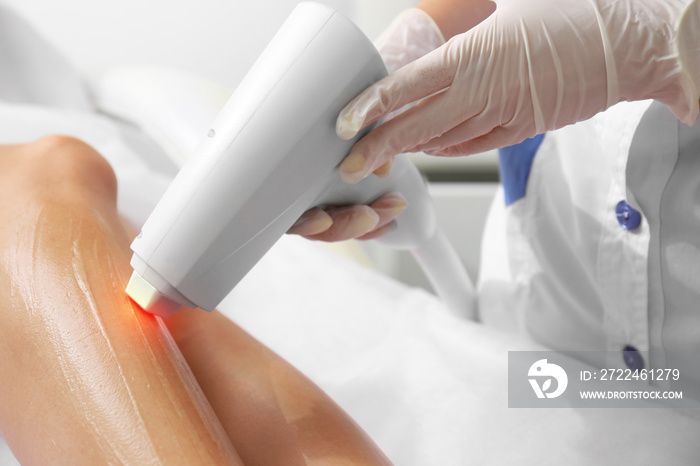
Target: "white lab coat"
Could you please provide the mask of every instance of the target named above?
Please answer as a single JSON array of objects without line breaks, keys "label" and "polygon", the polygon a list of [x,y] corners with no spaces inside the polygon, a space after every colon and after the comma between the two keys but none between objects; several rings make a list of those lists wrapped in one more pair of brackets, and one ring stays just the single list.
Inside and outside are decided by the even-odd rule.
[{"label": "white lab coat", "polygon": [[[605,351],[609,353],[585,353],[597,367],[635,367],[623,358],[623,349],[638,350],[637,366],[681,369],[697,395],[700,384],[700,365],[696,356],[700,353],[700,127],[686,127],[662,104],[649,102],[621,103],[589,120],[546,134],[534,157],[524,196],[506,207],[502,191],[495,199],[485,228],[478,289],[480,314],[485,323],[525,334],[555,350]],[[630,226],[628,216],[619,218],[615,211],[622,200],[629,213],[640,215]]]}]

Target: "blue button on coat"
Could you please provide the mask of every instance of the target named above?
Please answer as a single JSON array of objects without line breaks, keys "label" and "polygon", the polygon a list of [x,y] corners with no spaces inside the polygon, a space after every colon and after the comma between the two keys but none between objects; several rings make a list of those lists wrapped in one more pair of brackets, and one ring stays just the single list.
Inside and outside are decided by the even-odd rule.
[{"label": "blue button on coat", "polygon": [[628,345],[623,348],[623,359],[627,367],[632,370],[640,370],[644,368],[644,361],[641,355],[637,349],[630,345]]},{"label": "blue button on coat", "polygon": [[622,200],[616,205],[616,215],[618,222],[622,228],[629,230],[633,230],[639,227],[641,220],[641,214],[636,210],[626,201]]}]

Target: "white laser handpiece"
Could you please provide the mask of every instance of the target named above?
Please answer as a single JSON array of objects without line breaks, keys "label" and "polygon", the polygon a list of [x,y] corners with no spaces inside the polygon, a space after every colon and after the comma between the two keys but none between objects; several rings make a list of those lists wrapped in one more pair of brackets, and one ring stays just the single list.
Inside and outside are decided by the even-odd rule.
[{"label": "white laser handpiece", "polygon": [[354,186],[343,183],[338,174],[338,165],[365,131],[352,140],[342,140],[335,133],[335,122],[341,108],[364,89],[387,74],[376,48],[354,24],[327,6],[308,2],[298,5],[222,109],[193,155],[184,165],[132,244],[134,271],[126,291],[146,311],[166,318],[184,305],[212,311],[259,260],[307,209],[317,205],[368,203],[390,191],[402,192],[410,206],[395,220],[398,227],[378,240],[393,247],[447,256],[436,269],[433,259],[420,262],[443,276],[436,288],[450,287],[448,301],[463,314],[470,315],[473,293],[469,279],[454,253],[437,228],[433,206],[422,176],[408,158],[398,157],[389,178],[381,179],[371,176]]}]

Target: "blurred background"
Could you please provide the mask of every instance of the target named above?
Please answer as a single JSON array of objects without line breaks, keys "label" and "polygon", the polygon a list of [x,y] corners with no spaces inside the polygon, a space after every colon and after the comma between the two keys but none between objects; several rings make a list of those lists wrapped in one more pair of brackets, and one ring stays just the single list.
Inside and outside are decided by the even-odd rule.
[{"label": "blurred background", "polygon": [[[132,63],[159,64],[180,67],[203,75],[226,85],[235,86],[294,7],[299,0],[271,0],[257,1],[225,0],[124,0],[114,1],[66,0],[0,0],[21,13],[67,54],[78,67],[87,72],[95,72],[115,64]],[[376,37],[398,12],[415,4],[412,0],[326,0],[320,2],[339,10],[355,21],[371,39]]]}]

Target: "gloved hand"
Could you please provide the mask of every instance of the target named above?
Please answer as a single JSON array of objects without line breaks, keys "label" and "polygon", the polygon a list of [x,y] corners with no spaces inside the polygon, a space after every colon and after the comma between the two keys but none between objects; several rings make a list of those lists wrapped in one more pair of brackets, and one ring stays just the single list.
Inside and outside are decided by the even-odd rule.
[{"label": "gloved hand", "polygon": [[698,115],[698,88],[700,84],[698,18],[699,0],[682,0],[496,0],[497,9],[490,17],[469,31],[454,37],[442,47],[400,69],[364,91],[340,113],[337,123],[338,136],[349,139],[362,128],[417,100],[424,100],[399,116],[387,121],[358,142],[341,165],[341,177],[353,184],[379,168],[386,174],[395,155],[404,152],[424,151],[436,155],[465,155],[513,144],[540,133],[587,119],[617,102],[652,98],[667,104],[682,122],[693,124]]},{"label": "gloved hand", "polygon": [[445,43],[445,39],[439,28],[430,16],[422,10],[417,8],[411,8],[400,13],[390,25],[373,43],[379,52],[390,74],[413,61],[436,49]]},{"label": "gloved hand", "polygon": [[298,234],[309,239],[331,242],[353,239],[363,240],[376,238],[393,227],[392,220],[398,216],[408,205],[406,199],[399,193],[388,193],[368,205],[360,205],[332,207],[325,210],[316,207],[309,210],[288,230],[288,234]]},{"label": "gloved hand", "polygon": [[[356,238],[362,240],[376,238],[392,227],[391,223],[407,206],[406,199],[399,193],[389,193],[369,205],[334,207],[324,210],[317,208],[309,209],[287,233],[301,235],[310,239],[329,241],[339,241]],[[430,16],[421,10],[414,8],[402,12],[377,39],[375,44],[390,74],[396,70],[444,44],[445,40],[439,29]],[[391,167],[387,165],[384,172],[378,171],[378,176],[387,176]]]}]

